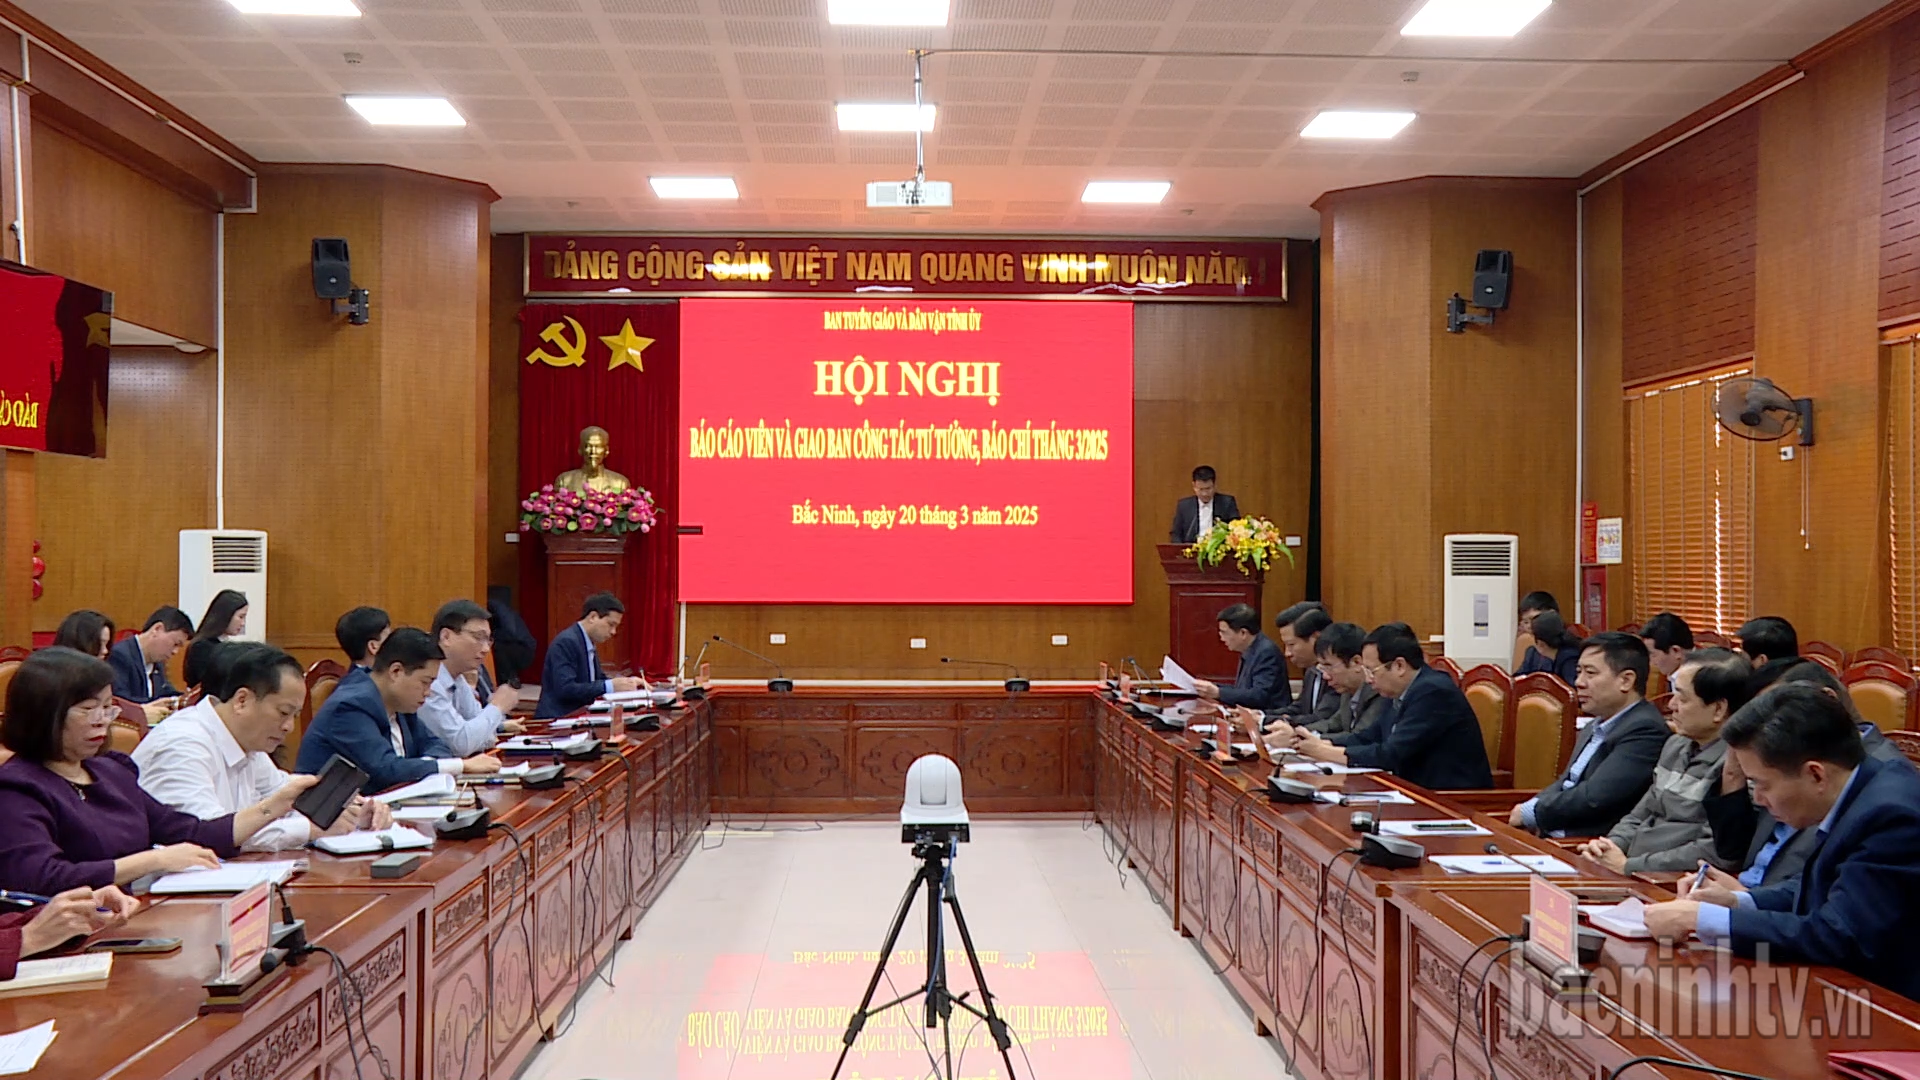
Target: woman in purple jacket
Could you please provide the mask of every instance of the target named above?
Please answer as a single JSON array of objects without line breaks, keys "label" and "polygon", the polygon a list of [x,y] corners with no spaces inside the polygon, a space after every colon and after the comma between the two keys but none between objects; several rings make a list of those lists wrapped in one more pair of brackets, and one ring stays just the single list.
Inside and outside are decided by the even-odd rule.
[{"label": "woman in purple jacket", "polygon": [[291,811],[294,797],[315,782],[313,777],[298,777],[264,800],[235,814],[204,821],[159,803],[137,784],[138,769],[126,755],[103,750],[114,708],[111,668],[104,662],[69,648],[53,647],[35,653],[19,666],[7,691],[0,741],[15,754],[0,767],[0,844],[0,888],[50,895],[76,888],[123,885],[147,875],[217,865],[216,856],[231,858],[258,829]]}]

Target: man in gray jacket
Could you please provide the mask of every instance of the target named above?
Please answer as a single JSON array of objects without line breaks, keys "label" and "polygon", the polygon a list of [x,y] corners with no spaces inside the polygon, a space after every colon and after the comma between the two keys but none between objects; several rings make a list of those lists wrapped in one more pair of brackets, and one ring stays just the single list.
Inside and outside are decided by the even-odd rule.
[{"label": "man in gray jacket", "polygon": [[1734,711],[1745,703],[1752,668],[1743,658],[1727,650],[1711,649],[1692,652],[1670,676],[1672,689],[1671,720],[1676,731],[1663,746],[1651,785],[1632,810],[1605,835],[1580,846],[1580,853],[1625,873],[1693,870],[1703,858],[1726,870],[1733,864],[1717,855],[1704,803],[1719,783],[1727,750],[1719,732]]}]

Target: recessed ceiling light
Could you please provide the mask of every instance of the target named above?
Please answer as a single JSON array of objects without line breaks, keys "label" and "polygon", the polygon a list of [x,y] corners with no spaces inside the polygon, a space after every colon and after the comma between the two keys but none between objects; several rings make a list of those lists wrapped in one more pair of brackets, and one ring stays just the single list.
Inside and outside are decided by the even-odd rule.
[{"label": "recessed ceiling light", "polygon": [[840,25],[914,26],[945,26],[948,20],[949,0],[828,0],[828,18],[830,23]]},{"label": "recessed ceiling light", "polygon": [[1512,37],[1550,6],[1552,0],[1427,0],[1427,2],[1401,30],[1404,36]]},{"label": "recessed ceiling light", "polygon": [[348,95],[344,100],[371,124],[383,126],[435,126],[458,127],[465,126],[466,122],[447,99],[439,97],[408,97],[365,95]]},{"label": "recessed ceiling light", "polygon": [[934,128],[936,108],[933,104],[842,103],[835,105],[839,129],[843,131],[871,131],[894,132],[930,131]]},{"label": "recessed ceiling light", "polygon": [[1113,203],[1156,204],[1162,201],[1170,190],[1170,181],[1093,181],[1088,183],[1083,193],[1082,201],[1088,203]]},{"label": "recessed ceiling light", "polygon": [[735,199],[739,197],[735,181],[730,177],[650,177],[649,182],[657,197],[664,199]]},{"label": "recessed ceiling light", "polygon": [[233,7],[243,14],[260,15],[359,17],[362,13],[351,0],[227,0]]},{"label": "recessed ceiling light", "polygon": [[1410,112],[1340,111],[1329,110],[1319,113],[1300,134],[1306,138],[1357,139],[1391,139],[1415,119],[1415,114]]}]

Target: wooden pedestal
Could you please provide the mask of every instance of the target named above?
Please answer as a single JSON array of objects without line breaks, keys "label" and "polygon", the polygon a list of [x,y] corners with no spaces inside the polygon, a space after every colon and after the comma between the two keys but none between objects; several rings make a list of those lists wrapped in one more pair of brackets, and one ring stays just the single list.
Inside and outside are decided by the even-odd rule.
[{"label": "wooden pedestal", "polygon": [[1210,569],[1202,569],[1194,559],[1183,554],[1185,545],[1161,544],[1156,547],[1169,586],[1169,654],[1193,675],[1216,682],[1231,683],[1237,673],[1239,656],[1219,642],[1217,623],[1218,612],[1235,603],[1248,603],[1258,613],[1261,609],[1264,574],[1244,575],[1232,561]]},{"label": "wooden pedestal", "polygon": [[[581,606],[586,598],[598,592],[607,591],[628,603],[626,587],[626,560],[627,536],[562,536],[548,535],[544,537],[547,554],[547,589],[546,642],[550,641],[580,619]],[[601,664],[607,671],[626,671],[630,668],[627,635],[617,635],[596,649]]]}]

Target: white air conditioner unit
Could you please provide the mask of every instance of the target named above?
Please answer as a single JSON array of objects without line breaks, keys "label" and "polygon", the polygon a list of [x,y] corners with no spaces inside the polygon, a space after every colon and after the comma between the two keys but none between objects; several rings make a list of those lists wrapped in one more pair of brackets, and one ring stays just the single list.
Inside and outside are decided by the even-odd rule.
[{"label": "white air conditioner unit", "polygon": [[181,530],[179,534],[179,608],[193,620],[201,619],[215,594],[225,589],[236,589],[248,598],[248,616],[242,640],[265,641],[267,624],[267,532],[255,530]]},{"label": "white air conditioner unit", "polygon": [[1444,538],[1444,653],[1464,670],[1480,664],[1492,664],[1506,670],[1511,668],[1517,621],[1517,576],[1518,536],[1511,534],[1448,534]]}]

